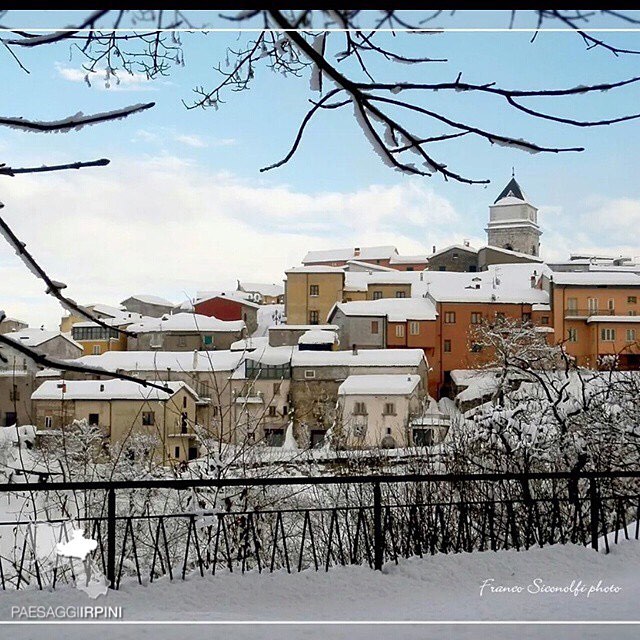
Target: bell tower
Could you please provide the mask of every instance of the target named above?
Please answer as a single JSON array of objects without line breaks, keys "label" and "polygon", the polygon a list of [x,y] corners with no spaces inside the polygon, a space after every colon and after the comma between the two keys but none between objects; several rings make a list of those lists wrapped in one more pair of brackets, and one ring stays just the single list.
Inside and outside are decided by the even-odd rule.
[{"label": "bell tower", "polygon": [[507,185],[489,208],[490,212],[489,221],[486,230],[488,237],[488,245],[535,256],[539,256],[540,237],[542,233],[538,225],[537,217],[538,209],[531,204],[512,173],[512,177]]}]

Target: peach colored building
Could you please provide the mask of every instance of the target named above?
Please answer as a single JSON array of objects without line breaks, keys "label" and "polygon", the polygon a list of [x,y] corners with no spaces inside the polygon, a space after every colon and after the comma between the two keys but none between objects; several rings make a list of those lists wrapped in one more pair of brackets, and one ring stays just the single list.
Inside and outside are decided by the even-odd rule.
[{"label": "peach colored building", "polygon": [[548,282],[554,329],[557,341],[563,341],[568,352],[575,357],[579,365],[595,368],[601,365],[603,356],[618,355],[617,366],[622,369],[640,369],[640,302],[640,277],[636,273],[619,270],[607,271],[553,272],[549,275]]}]

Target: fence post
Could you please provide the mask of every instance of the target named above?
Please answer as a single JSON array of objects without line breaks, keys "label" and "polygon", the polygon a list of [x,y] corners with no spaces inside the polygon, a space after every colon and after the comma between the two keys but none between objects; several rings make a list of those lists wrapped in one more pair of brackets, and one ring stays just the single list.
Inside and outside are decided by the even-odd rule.
[{"label": "fence post", "polygon": [[591,477],[589,483],[590,515],[591,541],[591,546],[594,550],[598,551],[599,523],[599,508],[597,486],[597,482],[595,477]]},{"label": "fence post", "polygon": [[106,569],[107,573],[107,579],[109,582],[109,586],[112,590],[116,588],[115,572],[116,556],[116,494],[113,488],[107,489],[107,565]]},{"label": "fence post", "polygon": [[373,485],[373,513],[374,535],[374,570],[382,570],[384,550],[384,545],[382,525],[382,515],[381,492],[380,481],[375,481]]}]

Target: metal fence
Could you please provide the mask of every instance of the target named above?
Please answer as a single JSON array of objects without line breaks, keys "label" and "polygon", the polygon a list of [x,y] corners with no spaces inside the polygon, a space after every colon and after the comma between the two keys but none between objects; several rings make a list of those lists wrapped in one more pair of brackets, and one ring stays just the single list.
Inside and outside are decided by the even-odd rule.
[{"label": "metal fence", "polygon": [[191,571],[214,574],[219,572],[327,570],[332,565],[360,564],[381,570],[383,563],[410,556],[505,549],[571,543],[607,548],[621,537],[638,539],[640,515],[640,471],[634,472],[579,473],[399,475],[121,481],[115,482],[19,484],[0,485],[0,500],[19,509],[16,518],[0,521],[0,583],[3,589],[50,588],[77,580],[77,567],[56,555],[54,561],[44,558],[37,542],[43,527],[60,543],[68,541],[72,524],[98,543],[90,559],[116,590],[124,577],[132,577],[142,584],[163,576],[184,578]]}]

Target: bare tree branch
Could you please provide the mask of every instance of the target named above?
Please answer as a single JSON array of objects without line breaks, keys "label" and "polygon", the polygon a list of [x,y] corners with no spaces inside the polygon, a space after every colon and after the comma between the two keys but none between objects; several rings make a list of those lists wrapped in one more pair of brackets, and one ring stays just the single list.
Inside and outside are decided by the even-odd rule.
[{"label": "bare tree branch", "polygon": [[155,102],[137,104],[116,110],[85,116],[81,113],[75,115],[62,120],[50,121],[35,121],[27,120],[21,117],[0,117],[0,126],[6,126],[32,132],[65,132],[73,130],[77,130],[85,126],[97,124],[104,122],[122,119],[134,114],[147,110],[155,106]]},{"label": "bare tree branch", "polygon": [[[67,286],[66,284],[53,280],[37,262],[26,248],[26,244],[19,240],[3,218],[0,216],[0,233],[14,249],[16,253],[27,267],[35,276],[44,281],[47,286],[46,293],[58,299],[63,307],[67,310],[86,318],[91,321],[108,330],[113,330],[123,335],[136,337],[135,333],[109,325],[73,300],[63,295],[62,292]],[[5,206],[0,202],[0,209]]]},{"label": "bare tree branch", "polygon": [[106,166],[111,162],[107,159],[103,158],[95,161],[77,162],[59,165],[44,165],[40,167],[20,168],[13,168],[4,164],[0,164],[0,175],[14,176],[18,174],[32,173],[49,172],[62,170],[87,168],[88,167]]}]

